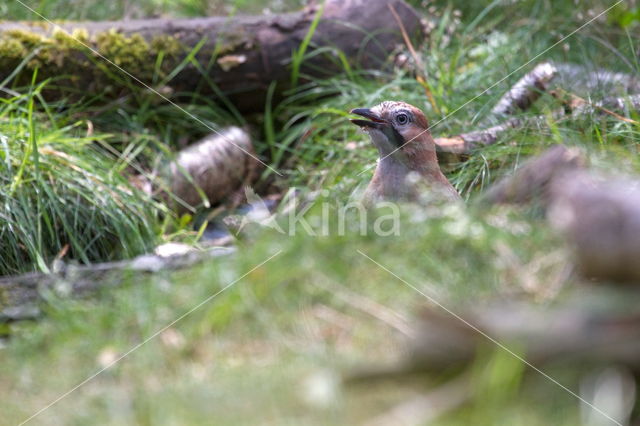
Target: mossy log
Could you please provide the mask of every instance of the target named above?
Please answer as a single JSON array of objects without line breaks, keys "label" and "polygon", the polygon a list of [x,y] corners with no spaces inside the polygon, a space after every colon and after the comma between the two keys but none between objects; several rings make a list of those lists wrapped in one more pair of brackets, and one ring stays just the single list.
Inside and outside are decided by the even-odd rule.
[{"label": "mossy log", "polygon": [[[0,22],[0,83],[11,76],[12,84],[29,83],[37,67],[39,80],[54,76],[57,82],[48,86],[48,96],[69,96],[67,88],[81,94],[117,96],[130,84],[141,84],[98,56],[97,52],[146,84],[166,95],[195,91],[220,97],[223,93],[239,111],[259,111],[263,109],[267,91],[272,82],[277,82],[276,95],[291,87],[293,53],[299,50],[317,14],[322,14],[299,71],[306,76],[325,77],[344,71],[346,60],[352,68],[358,67],[376,69],[383,67],[392,51],[403,42],[401,30],[389,7],[394,7],[406,31],[414,37],[422,34],[420,19],[414,10],[403,1],[329,0],[324,7],[310,6],[299,12],[277,15],[218,17],[187,19],[152,19],[110,22],[64,22],[53,24],[42,22]],[[195,59],[179,69],[189,54]]]}]

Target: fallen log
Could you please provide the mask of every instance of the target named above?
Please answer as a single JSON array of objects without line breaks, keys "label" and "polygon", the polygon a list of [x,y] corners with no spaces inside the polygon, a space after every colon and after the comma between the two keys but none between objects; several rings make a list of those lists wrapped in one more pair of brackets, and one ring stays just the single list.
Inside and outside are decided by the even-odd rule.
[{"label": "fallen log", "polygon": [[234,252],[234,248],[214,247],[203,250],[192,249],[179,254],[145,254],[130,260],[104,263],[82,266],[59,264],[54,273],[29,273],[17,276],[0,277],[0,322],[22,320],[35,318],[40,315],[40,304],[43,300],[43,294],[51,293],[61,296],[81,297],[106,287],[119,285],[134,273],[153,273],[164,270],[172,270],[185,268],[210,259]]},{"label": "fallen log", "polygon": [[344,375],[344,382],[351,385],[368,385],[382,381],[393,383],[414,380],[422,375],[439,374],[456,374],[458,378],[468,377],[470,369],[491,350],[502,351],[526,363],[528,372],[534,375],[550,366],[569,368],[576,372],[587,372],[593,369],[611,366],[621,366],[640,372],[640,317],[637,307],[638,289],[621,289],[601,288],[589,292],[577,291],[566,296],[561,304],[543,306],[528,303],[502,300],[486,305],[455,309],[455,315],[431,306],[420,311],[420,316],[413,326],[414,333],[407,341],[407,354],[396,363],[357,369]]},{"label": "fallen log", "polygon": [[637,123],[636,121],[621,115],[616,111],[623,113],[627,113],[640,110],[640,95],[638,94],[618,98],[614,97],[610,97],[599,101],[590,102],[582,98],[571,93],[567,93],[569,100],[565,105],[566,111],[571,111],[571,115],[574,117],[596,114],[607,114],[615,117],[622,121]]},{"label": "fallen log", "polygon": [[[298,52],[317,14],[322,14],[301,64],[300,74],[324,78],[345,70],[338,54],[343,55],[354,67],[383,69],[392,50],[403,43],[401,31],[389,7],[390,4],[410,37],[421,36],[422,28],[418,14],[403,1],[328,0],[324,8],[310,6],[299,12],[277,15],[199,18],[195,19],[151,19],[110,22],[0,22],[0,84],[5,87],[9,78],[16,84],[30,84],[34,70],[38,68],[38,81],[53,77],[56,84],[49,84],[47,93],[51,98],[70,94],[68,89],[80,94],[118,96],[132,85],[146,84],[168,97],[185,92],[197,92],[203,95],[225,96],[240,111],[263,111],[267,91],[272,82],[276,82],[276,95],[292,86],[292,53]],[[104,57],[130,74],[126,75],[97,55]],[[183,62],[190,54],[194,55],[192,61]]]},{"label": "fallen log", "polygon": [[[604,69],[588,70],[583,66],[563,63],[543,62],[521,78],[503,95],[493,108],[488,118],[493,119],[503,117],[504,121],[486,128],[448,137],[440,137],[435,139],[439,162],[443,165],[465,161],[475,149],[495,143],[505,133],[512,129],[529,127],[538,128],[545,126],[548,118],[542,115],[537,116],[507,117],[526,110],[540,97],[543,92],[548,90],[553,80],[555,89],[549,92],[558,98],[558,93],[568,93],[569,99],[562,101],[564,108],[553,111],[551,117],[557,120],[567,117],[576,118],[596,113],[612,115],[624,121],[633,121],[617,114],[640,110],[640,94],[634,94],[640,91],[640,78],[630,74],[620,73]],[[572,91],[607,89],[607,93],[617,92],[624,96],[613,96],[597,101],[589,102],[563,89],[568,88]]]}]

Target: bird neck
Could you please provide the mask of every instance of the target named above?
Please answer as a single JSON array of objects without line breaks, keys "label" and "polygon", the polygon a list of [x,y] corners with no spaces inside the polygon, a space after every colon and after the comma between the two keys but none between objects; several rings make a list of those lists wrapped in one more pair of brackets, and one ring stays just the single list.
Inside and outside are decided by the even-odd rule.
[{"label": "bird neck", "polygon": [[392,155],[382,156],[379,165],[380,172],[390,172],[390,174],[398,174],[402,172],[406,175],[411,172],[416,172],[428,179],[433,179],[440,180],[440,177],[444,178],[439,166],[436,152],[435,143],[429,132],[425,133],[407,143],[399,150],[395,151]]},{"label": "bird neck", "polygon": [[[427,140],[419,138],[406,144],[402,149],[387,156],[381,156],[369,188],[384,198],[413,198],[412,182],[417,178],[431,187],[442,187],[448,192],[457,194],[440,169],[435,149],[435,144],[431,136],[427,135]],[[412,178],[411,173],[417,175]]]}]

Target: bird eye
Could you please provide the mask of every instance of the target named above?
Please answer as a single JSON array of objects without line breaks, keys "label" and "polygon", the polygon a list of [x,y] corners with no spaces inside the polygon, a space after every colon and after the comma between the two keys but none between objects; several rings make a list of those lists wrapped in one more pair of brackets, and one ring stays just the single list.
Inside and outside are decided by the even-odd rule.
[{"label": "bird eye", "polygon": [[398,124],[403,125],[408,123],[409,122],[409,118],[407,114],[403,113],[401,113],[396,116],[396,120]]}]

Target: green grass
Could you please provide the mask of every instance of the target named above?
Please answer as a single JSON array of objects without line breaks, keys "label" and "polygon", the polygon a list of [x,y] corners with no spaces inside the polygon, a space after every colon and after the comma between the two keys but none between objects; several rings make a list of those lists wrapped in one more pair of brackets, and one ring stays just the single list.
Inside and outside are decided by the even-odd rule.
[{"label": "green grass", "polygon": [[103,147],[109,144],[110,136],[106,134],[87,135],[86,123],[57,120],[55,105],[48,104],[41,95],[43,84],[24,94],[3,99],[0,105],[0,142],[2,146],[0,176],[0,196],[3,200],[0,221],[0,237],[2,241],[2,259],[0,263],[0,275],[14,274],[33,268],[48,271],[54,257],[60,253],[84,263],[127,258],[146,252],[156,244],[160,227],[160,212],[166,209],[134,189],[123,175],[126,166],[124,157],[116,157]]},{"label": "green grass", "polygon": [[[409,343],[402,333],[349,298],[353,293],[382,305],[413,322],[429,301],[358,253],[363,252],[454,311],[514,298],[544,307],[561,306],[564,295],[586,291],[577,278],[563,275],[570,258],[563,244],[536,211],[500,209],[487,211],[450,209],[438,214],[404,205],[399,236],[359,236],[356,223],[346,235],[337,235],[335,222],[330,222],[330,236],[285,235],[262,229],[252,242],[241,243],[236,254],[179,272],[130,276],[123,285],[77,301],[48,293],[42,320],[0,325],[6,338],[0,351],[0,424],[14,424],[22,421],[271,256],[275,257],[37,417],[32,424],[360,424],[394,405],[447,380],[451,371],[401,382],[344,386],[332,379],[359,368],[397,362],[407,352]],[[334,208],[348,201],[353,189],[366,183],[372,172],[359,173],[377,157],[365,136],[349,123],[347,111],[389,99],[405,100],[424,109],[436,135],[451,135],[477,128],[495,102],[528,69],[518,72],[461,109],[455,110],[585,21],[587,7],[565,2],[529,0],[520,2],[436,2],[438,25],[421,51],[428,81],[439,111],[433,109],[420,83],[402,69],[366,71],[346,67],[343,75],[327,80],[307,80],[301,72],[298,85],[281,103],[267,106],[263,117],[241,117],[194,93],[182,106],[211,126],[249,121],[256,128],[257,150],[286,176],[276,183],[309,191],[327,189],[326,201]],[[166,161],[166,152],[207,132],[206,127],[140,91],[123,102],[103,107],[86,100],[82,104],[46,103],[40,95],[41,87],[28,87],[0,103],[2,226],[2,272],[46,268],[67,242],[72,256],[83,262],[130,256],[147,249],[177,225],[161,221],[161,207],[131,189],[121,174]],[[561,142],[584,149],[596,169],[630,173],[640,172],[637,148],[640,137],[638,126],[605,115],[549,123],[542,127],[515,130],[449,172],[449,177],[471,205],[481,190],[548,145]],[[575,398],[489,344],[468,368],[472,391],[470,401],[461,408],[438,419],[437,424],[580,425],[581,407]],[[633,39],[638,26],[620,27],[626,12],[622,8],[536,60],[555,59],[631,73],[639,71]],[[573,365],[544,366],[546,372],[575,391],[588,369]],[[119,18],[121,3],[93,8],[92,2],[81,2],[70,17]],[[545,95],[528,114],[546,114],[559,106],[555,100]],[[181,6],[199,2],[163,3],[165,13],[184,14]],[[61,10],[65,2],[41,1],[42,12]],[[322,205],[316,205],[306,216],[312,225],[321,219]],[[24,17],[14,4],[10,17]],[[157,3],[143,1],[142,5],[153,11]],[[580,93],[598,99],[607,93]],[[92,122],[95,133],[87,135],[87,123]]]},{"label": "green grass", "polygon": [[[402,226],[413,230],[383,241],[350,233],[343,237],[311,238],[305,235],[284,238],[279,234],[266,234],[239,255],[190,270],[152,278],[132,277],[127,285],[91,301],[52,300],[45,319],[36,327],[23,323],[12,327],[16,337],[2,353],[1,373],[38,377],[36,390],[31,381],[5,381],[3,395],[22,395],[19,407],[12,398],[3,398],[0,407],[18,421],[101,367],[106,359],[119,355],[278,251],[284,252],[178,323],[162,337],[152,340],[104,375],[44,414],[38,422],[59,418],[74,422],[97,421],[101,423],[199,423],[206,420],[224,425],[259,422],[325,424],[327,416],[340,425],[363,420],[382,408],[375,402],[381,398],[384,406],[427,387],[444,377],[425,378],[411,385],[338,390],[346,395],[316,401],[307,386],[315,375],[332,377],[355,368],[392,361],[407,349],[403,337],[396,330],[343,300],[342,293],[357,293],[409,318],[428,301],[357,253],[357,249],[395,270],[405,279],[457,310],[470,303],[477,306],[502,293],[523,290],[516,281],[503,288],[511,272],[497,247],[515,247],[522,238],[530,241],[530,248],[558,244],[550,234],[531,227],[523,233],[490,226],[480,217],[453,211],[442,219],[422,217],[410,211]],[[524,394],[558,398],[566,406],[560,420],[576,416],[574,401],[561,390],[544,387],[534,376],[534,386]],[[525,266],[546,254],[533,249],[521,254]],[[545,408],[528,416],[536,424],[543,424],[548,412]],[[498,410],[502,401],[524,403],[510,394],[493,401],[493,409]],[[478,379],[479,405],[483,399],[481,389],[491,380],[483,372]],[[541,281],[549,280],[556,271],[530,271]],[[501,375],[521,375],[521,366],[505,363],[510,368]],[[12,354],[31,353],[28,365]],[[45,374],[52,364],[57,366],[58,375]],[[472,408],[488,418],[487,407]],[[451,424],[465,423],[454,416]]]}]

